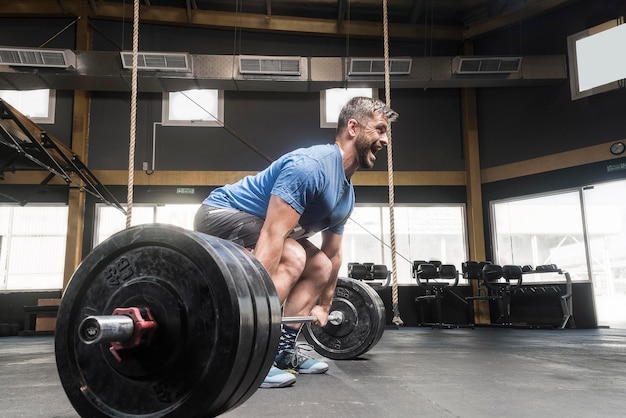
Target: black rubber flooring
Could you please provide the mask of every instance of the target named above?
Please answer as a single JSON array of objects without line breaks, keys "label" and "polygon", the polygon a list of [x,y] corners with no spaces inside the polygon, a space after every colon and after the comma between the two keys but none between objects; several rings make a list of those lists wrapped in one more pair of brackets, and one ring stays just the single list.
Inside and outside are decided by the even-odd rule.
[{"label": "black rubber flooring", "polygon": [[[299,375],[294,387],[279,389],[260,389],[243,405],[222,415],[228,417],[568,417],[626,417],[626,329],[563,330],[538,330],[490,328],[458,329],[403,328],[386,330],[380,342],[360,359],[347,361],[329,361],[330,369],[325,375]],[[60,384],[54,360],[53,337],[0,337],[0,417],[77,417]]]}]

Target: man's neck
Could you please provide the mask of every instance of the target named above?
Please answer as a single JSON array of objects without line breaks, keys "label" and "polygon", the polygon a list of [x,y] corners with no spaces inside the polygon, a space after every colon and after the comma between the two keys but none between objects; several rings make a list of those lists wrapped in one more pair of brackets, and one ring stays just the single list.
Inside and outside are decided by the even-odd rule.
[{"label": "man's neck", "polygon": [[359,167],[353,146],[346,149],[342,148],[342,144],[339,140],[335,142],[338,146],[342,157],[343,166],[346,179],[350,180],[353,175],[358,169]]}]

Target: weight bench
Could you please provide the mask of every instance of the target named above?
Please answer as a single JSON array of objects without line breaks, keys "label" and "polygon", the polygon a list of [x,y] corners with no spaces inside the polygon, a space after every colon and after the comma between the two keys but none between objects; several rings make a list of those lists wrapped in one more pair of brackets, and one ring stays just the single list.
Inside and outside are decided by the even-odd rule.
[{"label": "weight bench", "polygon": [[[421,319],[420,325],[435,327],[451,327],[451,325],[445,324],[442,319],[442,301],[446,289],[458,286],[459,275],[455,265],[443,264],[439,261],[429,261],[417,260],[413,262],[413,275],[419,287],[425,290],[425,295],[416,297],[415,301],[419,303]],[[436,309],[436,319],[434,323],[429,323],[425,321],[424,310],[424,304],[429,303],[434,301]]]},{"label": "weight bench", "polygon": [[[511,265],[502,266],[493,264],[490,262],[483,262],[467,261],[462,264],[462,270],[464,277],[470,281],[474,279],[477,283],[477,295],[464,298],[469,304],[469,310],[470,322],[474,324],[474,301],[494,301],[498,304],[499,314],[495,324],[512,326],[510,314],[511,302],[511,294],[513,290],[521,287],[522,279],[522,270],[521,266]],[[486,289],[486,293],[481,294],[481,289]],[[518,282],[513,284],[513,279]]]},{"label": "weight bench", "polygon": [[36,318],[38,314],[51,314],[56,317],[59,307],[58,305],[42,305],[38,306],[32,305],[27,305],[23,307],[25,313],[24,322],[24,330],[19,333],[20,336],[37,335],[50,335],[54,333],[54,331],[36,331],[35,327],[36,323]]}]

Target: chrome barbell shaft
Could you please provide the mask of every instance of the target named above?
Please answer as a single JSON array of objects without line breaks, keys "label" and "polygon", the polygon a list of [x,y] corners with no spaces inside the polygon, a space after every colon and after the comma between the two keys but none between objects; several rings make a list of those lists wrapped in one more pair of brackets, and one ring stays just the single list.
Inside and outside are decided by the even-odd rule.
[{"label": "chrome barbell shaft", "polygon": [[[129,340],[132,336],[134,331],[134,323],[133,319],[125,315],[103,315],[101,316],[90,316],[84,319],[79,326],[79,337],[82,342],[86,344],[117,342],[121,342]],[[318,321],[317,316],[295,316],[291,317],[282,317],[281,323],[286,324],[290,324],[314,322]],[[328,322],[334,325],[340,325],[344,320],[344,314],[340,311],[334,311],[328,314]]]},{"label": "chrome barbell shaft", "polygon": [[[311,322],[317,322],[318,318],[315,316],[294,316],[292,317],[282,317],[281,323],[286,324],[304,323]],[[344,319],[343,313],[339,311],[334,311],[328,314],[328,322],[334,325],[338,325],[342,323]]]}]

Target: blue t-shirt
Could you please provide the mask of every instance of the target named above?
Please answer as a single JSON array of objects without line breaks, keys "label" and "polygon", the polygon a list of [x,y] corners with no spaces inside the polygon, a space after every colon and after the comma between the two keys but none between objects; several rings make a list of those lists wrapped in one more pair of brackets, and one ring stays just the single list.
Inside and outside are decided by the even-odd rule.
[{"label": "blue t-shirt", "polygon": [[204,204],[220,208],[234,208],[260,217],[265,218],[271,194],[280,197],[301,215],[298,225],[291,236],[296,239],[310,236],[317,232],[328,229],[336,234],[342,234],[345,223],[353,210],[355,198],[352,184],[345,176],[341,153],[337,144],[324,144],[295,150],[282,156],[263,171],[253,176],[248,176],[233,184],[217,188],[204,200]]}]

